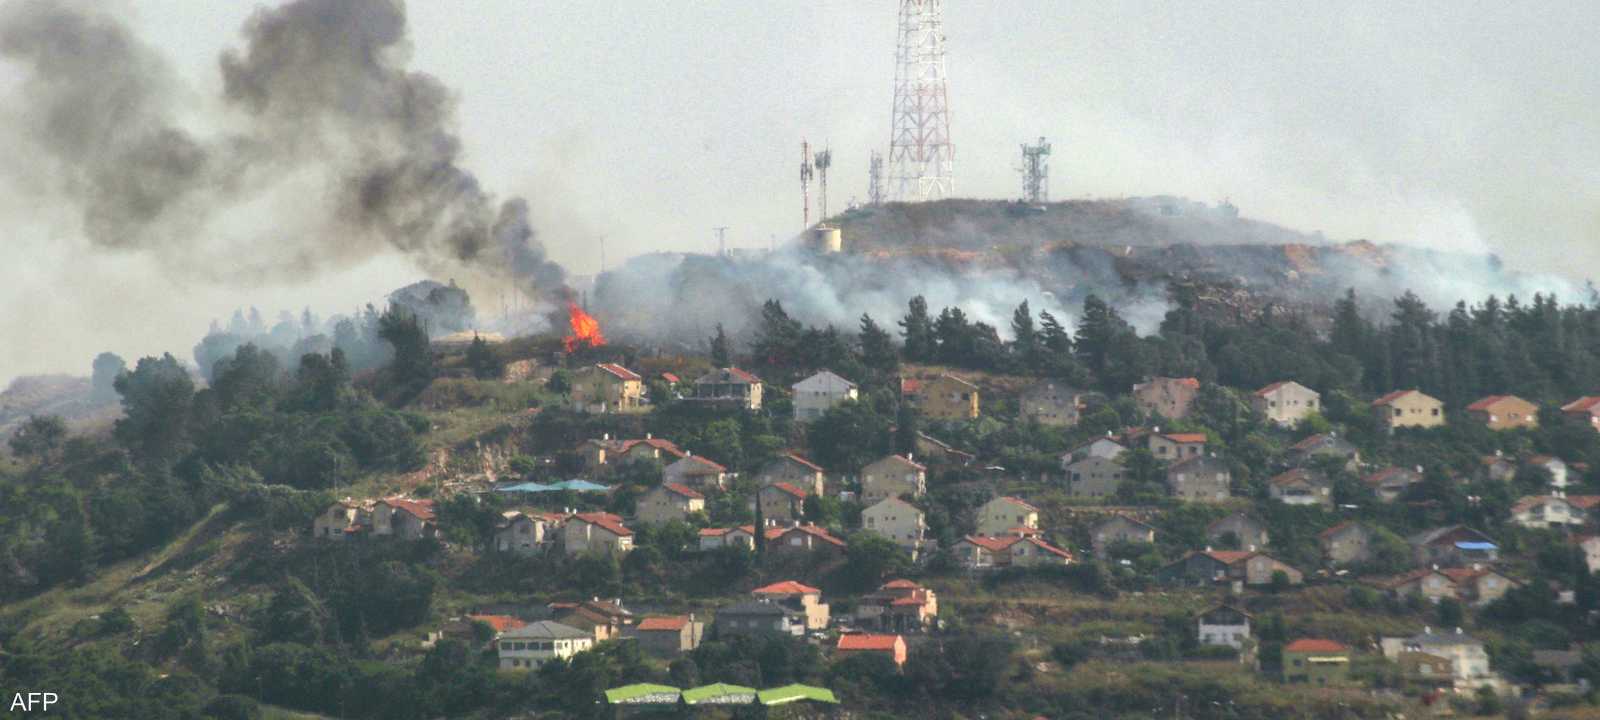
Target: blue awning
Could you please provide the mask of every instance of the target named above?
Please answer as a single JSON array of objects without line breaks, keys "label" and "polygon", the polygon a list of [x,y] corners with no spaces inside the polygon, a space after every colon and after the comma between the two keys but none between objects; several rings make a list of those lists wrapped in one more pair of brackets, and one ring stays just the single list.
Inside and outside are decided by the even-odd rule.
[{"label": "blue awning", "polygon": [[1493,543],[1485,542],[1455,542],[1457,549],[1481,551],[1488,551],[1497,550],[1497,546]]}]

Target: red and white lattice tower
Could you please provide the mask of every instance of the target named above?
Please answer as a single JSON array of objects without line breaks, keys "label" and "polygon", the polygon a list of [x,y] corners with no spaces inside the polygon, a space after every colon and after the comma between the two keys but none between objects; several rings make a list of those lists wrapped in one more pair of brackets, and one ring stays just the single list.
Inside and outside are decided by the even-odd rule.
[{"label": "red and white lattice tower", "polygon": [[894,101],[888,177],[891,198],[900,201],[924,201],[952,197],[954,190],[953,165],[954,149],[951,141],[942,11],[943,0],[901,0],[900,4]]}]

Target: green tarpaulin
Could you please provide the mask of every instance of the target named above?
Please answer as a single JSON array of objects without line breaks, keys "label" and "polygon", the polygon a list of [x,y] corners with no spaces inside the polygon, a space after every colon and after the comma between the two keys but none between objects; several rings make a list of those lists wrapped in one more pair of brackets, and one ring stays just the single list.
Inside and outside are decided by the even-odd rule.
[{"label": "green tarpaulin", "polygon": [[663,685],[651,684],[633,684],[605,691],[606,701],[612,704],[660,704],[667,705],[676,704],[682,694],[678,688]]},{"label": "green tarpaulin", "polygon": [[757,690],[753,688],[722,683],[717,683],[689,689],[683,691],[682,696],[685,703],[689,705],[706,704],[754,704],[757,699]]},{"label": "green tarpaulin", "polygon": [[833,691],[825,688],[798,684],[792,684],[787,686],[759,691],[758,696],[760,704],[771,706],[800,701],[811,701],[837,704],[838,700]]}]

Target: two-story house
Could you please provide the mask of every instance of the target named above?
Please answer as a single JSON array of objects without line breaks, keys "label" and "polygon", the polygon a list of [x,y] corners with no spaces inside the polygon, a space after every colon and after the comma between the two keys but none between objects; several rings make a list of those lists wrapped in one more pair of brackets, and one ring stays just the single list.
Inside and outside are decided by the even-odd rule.
[{"label": "two-story house", "polygon": [[1148,524],[1120,514],[1115,514],[1093,525],[1090,531],[1092,548],[1095,556],[1105,558],[1110,547],[1122,543],[1150,544],[1155,542],[1156,529]]},{"label": "two-story house", "polygon": [[825,473],[823,468],[794,452],[785,452],[763,464],[757,473],[757,484],[762,487],[781,482],[785,482],[819,496],[825,495]]},{"label": "two-story house", "polygon": [[765,600],[747,600],[720,608],[716,612],[713,624],[715,635],[720,639],[741,636],[777,636],[802,637],[806,629],[806,615],[782,604]]},{"label": "two-story house", "polygon": [[552,660],[564,660],[593,647],[594,639],[590,633],[552,621],[539,621],[509,630],[501,634],[497,646],[500,669],[534,669]]},{"label": "two-story house", "polygon": [[1333,640],[1310,638],[1304,638],[1289,643],[1282,648],[1282,675],[1284,683],[1314,685],[1319,687],[1343,685],[1348,681],[1351,652],[1348,646]]},{"label": "two-story house", "polygon": [[848,400],[855,400],[858,396],[858,388],[856,384],[828,370],[822,370],[791,386],[794,420],[802,422],[809,422],[820,418],[828,410],[837,405]]},{"label": "two-story house", "polygon": [[1146,413],[1173,420],[1184,419],[1189,413],[1190,408],[1201,387],[1198,379],[1191,377],[1181,378],[1155,377],[1150,380],[1132,386],[1132,396],[1137,406]]},{"label": "two-story house", "polygon": [[1084,498],[1099,499],[1114,497],[1121,484],[1127,477],[1127,471],[1119,460],[1096,456],[1090,456],[1074,462],[1066,467],[1067,491],[1068,495],[1075,498]]},{"label": "two-story house", "polygon": [[758,489],[756,499],[764,519],[768,521],[793,521],[804,518],[804,501],[808,495],[807,491],[786,482],[778,482]]},{"label": "two-story house", "polygon": [[855,620],[858,627],[895,632],[916,632],[933,627],[937,623],[938,603],[935,591],[906,579],[894,579],[880,586],[877,591],[863,596],[856,603]]},{"label": "two-story house", "polygon": [[415,540],[434,536],[436,532],[434,506],[434,500],[416,500],[408,498],[392,497],[376,501],[371,514],[372,519],[371,534],[377,536],[391,536],[409,540]]},{"label": "two-story house", "polygon": [[763,381],[752,374],[734,367],[716,369],[694,380],[692,401],[713,403],[751,410],[757,410],[761,408],[763,397]]},{"label": "two-story house", "polygon": [[668,482],[651,489],[637,500],[635,516],[638,522],[646,524],[660,524],[673,521],[687,521],[691,514],[705,511],[705,498],[701,493],[680,483]]},{"label": "two-story house", "polygon": [[1423,531],[1408,537],[1407,541],[1412,549],[1414,562],[1420,566],[1465,566],[1474,563],[1491,563],[1497,561],[1499,549],[1492,539],[1480,532],[1461,525],[1453,525]]},{"label": "two-story house", "polygon": [[572,372],[568,396],[571,407],[576,411],[590,413],[639,412],[645,409],[643,401],[643,380],[641,376],[622,366],[614,363],[601,363],[584,367]]},{"label": "two-story house", "polygon": [[1078,424],[1083,393],[1057,380],[1048,379],[1036,383],[1022,391],[1018,399],[1020,407],[1020,415],[1023,419],[1037,422],[1042,425],[1061,427],[1071,427]]},{"label": "two-story house", "polygon": [[703,636],[704,623],[691,615],[655,616],[642,618],[632,630],[632,634],[640,649],[652,656],[667,658],[676,657],[694,650],[699,646]]},{"label": "two-story house", "polygon": [[1388,467],[1369,474],[1362,478],[1363,484],[1367,486],[1379,501],[1387,503],[1395,502],[1408,488],[1424,480],[1422,473],[1418,470],[1395,467]]},{"label": "two-story house", "polygon": [[936,377],[925,379],[901,379],[902,396],[911,401],[925,417],[936,420],[964,420],[977,418],[980,413],[980,395],[978,386],[965,380],[949,374],[942,374]]},{"label": "two-story house", "polygon": [[1561,411],[1566,419],[1596,431],[1600,433],[1600,396],[1584,396],[1562,406]]},{"label": "two-story house", "polygon": [[1518,428],[1532,428],[1538,426],[1538,405],[1513,395],[1491,395],[1478,400],[1467,406],[1466,410],[1471,417],[1492,430],[1504,430]]},{"label": "two-story house", "polygon": [[624,525],[621,518],[608,512],[577,513],[567,519],[562,530],[562,542],[566,556],[577,555],[592,551],[619,555],[633,550],[633,531]]},{"label": "two-story house", "polygon": [[1429,428],[1443,426],[1446,422],[1442,401],[1416,389],[1394,391],[1375,400],[1372,404],[1379,423],[1390,433],[1399,428]]},{"label": "two-story house", "polygon": [[1308,468],[1295,468],[1271,478],[1268,484],[1269,498],[1290,505],[1316,505],[1331,506],[1333,502],[1332,495],[1332,484],[1324,474],[1317,470]]},{"label": "two-story house", "polygon": [[953,549],[959,564],[966,569],[987,569],[1009,567],[1029,567],[1043,565],[1066,565],[1072,562],[1072,554],[1055,546],[1034,535],[982,536],[968,535],[956,543]]},{"label": "two-story house", "polygon": [[1332,526],[1318,534],[1318,542],[1329,563],[1336,566],[1347,566],[1367,562],[1371,557],[1372,551],[1373,531],[1364,524],[1352,521],[1343,521]]},{"label": "two-story house", "polygon": [[527,513],[514,510],[503,512],[495,527],[494,544],[497,551],[526,555],[541,553],[548,547],[561,523],[561,516],[539,513]]},{"label": "two-story house", "polygon": [[860,472],[861,498],[864,503],[871,504],[888,497],[910,496],[921,497],[926,491],[926,467],[905,456],[889,455],[863,467]]},{"label": "two-story house", "polygon": [[924,512],[896,496],[889,496],[862,510],[862,526],[864,530],[875,533],[888,539],[910,552],[914,560],[924,542],[926,528]]},{"label": "two-story house", "polygon": [[1037,508],[1019,498],[1008,496],[1000,496],[990,500],[979,508],[977,514],[977,535],[1000,535],[1009,534],[1018,529],[1024,534],[1029,531],[1037,531],[1039,527],[1039,512]]},{"label": "two-story house", "polygon": [[677,484],[707,492],[714,492],[726,489],[730,475],[727,468],[705,457],[687,454],[665,467],[662,475],[664,483]]},{"label": "two-story house", "polygon": [[1263,522],[1242,512],[1234,512],[1208,525],[1206,529],[1206,537],[1208,543],[1219,548],[1251,550],[1266,547],[1270,540],[1269,531]]},{"label": "two-story house", "polygon": [[1223,604],[1200,613],[1197,619],[1197,639],[1200,645],[1228,646],[1237,649],[1244,649],[1251,639],[1251,615],[1230,605]]},{"label": "two-story house", "polygon": [[1352,443],[1334,433],[1321,433],[1308,436],[1292,445],[1287,454],[1291,462],[1298,465],[1303,465],[1320,458],[1334,458],[1342,461],[1345,468],[1353,471],[1359,467],[1360,463],[1359,449]]},{"label": "two-story house", "polygon": [[774,583],[754,589],[751,594],[755,599],[769,601],[786,607],[802,614],[805,619],[805,628],[809,630],[822,630],[828,626],[830,617],[829,605],[820,601],[822,597],[820,589],[791,580]]},{"label": "two-story house", "polygon": [[1294,381],[1280,381],[1268,385],[1256,391],[1251,398],[1252,407],[1269,421],[1282,426],[1293,426],[1310,414],[1320,411],[1320,394]]},{"label": "two-story house", "polygon": [[1171,496],[1187,502],[1200,502],[1215,503],[1225,501],[1232,497],[1232,471],[1228,462],[1213,455],[1199,455],[1168,465],[1166,476],[1167,485]]}]

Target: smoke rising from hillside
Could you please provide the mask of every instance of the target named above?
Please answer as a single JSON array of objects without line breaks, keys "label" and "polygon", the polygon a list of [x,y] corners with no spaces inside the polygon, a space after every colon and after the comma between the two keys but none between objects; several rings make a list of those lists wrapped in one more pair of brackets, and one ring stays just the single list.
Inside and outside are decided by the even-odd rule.
[{"label": "smoke rising from hillside", "polygon": [[[435,77],[408,69],[406,10],[401,0],[300,0],[256,12],[243,29],[243,47],[222,53],[222,117],[207,117],[218,129],[208,136],[187,129],[186,122],[206,109],[190,102],[161,55],[134,36],[125,25],[88,4],[54,0],[11,4],[0,16],[0,57],[24,67],[27,105],[13,110],[29,145],[39,150],[51,190],[66,197],[80,213],[83,233],[98,247],[155,252],[175,274],[214,280],[304,280],[322,271],[351,265],[386,249],[398,249],[434,271],[464,266],[514,278],[545,292],[561,286],[565,273],[545,256],[521,199],[498,201],[461,165],[453,96]],[[255,224],[239,218],[265,215],[273,222]]]}]

